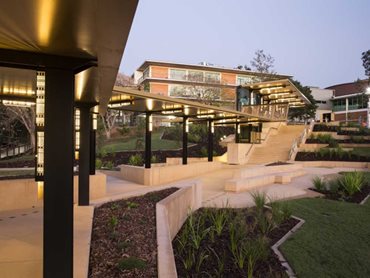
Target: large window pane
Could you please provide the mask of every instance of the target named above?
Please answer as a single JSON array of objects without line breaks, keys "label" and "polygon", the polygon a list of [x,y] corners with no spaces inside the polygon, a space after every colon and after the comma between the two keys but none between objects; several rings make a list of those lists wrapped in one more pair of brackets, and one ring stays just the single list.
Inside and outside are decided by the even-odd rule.
[{"label": "large window pane", "polygon": [[170,69],[170,78],[176,80],[186,80],[186,70],[174,69]]},{"label": "large window pane", "polygon": [[253,79],[251,76],[242,76],[238,75],[237,78],[237,85],[242,85],[250,83],[252,83]]},{"label": "large window pane", "polygon": [[204,79],[204,73],[200,71],[193,71],[189,70],[188,73],[188,80],[191,81],[202,82]]},{"label": "large window pane", "polygon": [[205,82],[214,83],[220,83],[220,73],[206,72],[205,73]]}]

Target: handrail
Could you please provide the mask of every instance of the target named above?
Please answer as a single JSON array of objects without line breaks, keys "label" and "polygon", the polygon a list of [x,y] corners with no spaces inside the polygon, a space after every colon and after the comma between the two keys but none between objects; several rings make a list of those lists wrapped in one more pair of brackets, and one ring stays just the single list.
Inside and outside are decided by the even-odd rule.
[{"label": "handrail", "polygon": [[22,144],[24,145],[20,145],[10,148],[8,147],[0,149],[0,159],[6,158],[18,155],[25,153],[31,149],[33,149],[32,148],[31,144]]},{"label": "handrail", "polygon": [[307,135],[313,130],[314,122],[314,120],[312,120],[309,126],[305,128],[301,134],[295,139],[294,140],[291,147],[289,152],[288,159],[290,160],[292,159],[294,154],[296,153],[300,146],[305,140]]}]

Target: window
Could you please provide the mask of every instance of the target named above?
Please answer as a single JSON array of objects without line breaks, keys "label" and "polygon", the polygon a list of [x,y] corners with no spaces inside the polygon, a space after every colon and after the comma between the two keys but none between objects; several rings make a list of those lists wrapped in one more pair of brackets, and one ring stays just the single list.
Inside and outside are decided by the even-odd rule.
[{"label": "window", "polygon": [[189,70],[188,73],[188,80],[191,81],[202,82],[204,79],[204,73],[200,71],[195,71]]},{"label": "window", "polygon": [[253,82],[253,78],[250,76],[242,76],[238,75],[237,78],[237,85],[242,85],[246,84],[251,83]]},{"label": "window", "polygon": [[174,69],[170,69],[170,79],[179,80],[186,80],[186,70]]},{"label": "window", "polygon": [[214,83],[220,83],[220,73],[209,72],[205,72],[205,82]]},{"label": "window", "polygon": [[187,85],[189,86],[179,85],[170,85],[169,88],[169,96],[173,97],[186,98],[192,99],[211,100],[219,100],[221,96],[221,88],[208,87],[200,86],[195,86]]}]

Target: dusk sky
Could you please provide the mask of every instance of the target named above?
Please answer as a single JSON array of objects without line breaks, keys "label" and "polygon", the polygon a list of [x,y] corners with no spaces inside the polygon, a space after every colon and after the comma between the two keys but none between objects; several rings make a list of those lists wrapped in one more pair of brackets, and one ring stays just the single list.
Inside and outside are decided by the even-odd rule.
[{"label": "dusk sky", "polygon": [[155,60],[197,64],[204,61],[220,66],[234,67],[240,64],[249,64],[256,50],[261,48],[275,58],[275,72],[292,75],[305,85],[325,87],[336,84],[354,81],[358,78],[364,78],[364,70],[362,66],[361,53],[370,48],[370,0],[220,0],[140,0],[120,69],[124,73],[130,75],[146,60]]}]

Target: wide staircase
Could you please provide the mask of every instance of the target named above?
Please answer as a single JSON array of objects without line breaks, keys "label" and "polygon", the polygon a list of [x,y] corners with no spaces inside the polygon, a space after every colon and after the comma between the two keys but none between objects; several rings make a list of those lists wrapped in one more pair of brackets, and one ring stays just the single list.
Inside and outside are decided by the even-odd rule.
[{"label": "wide staircase", "polygon": [[248,164],[265,164],[280,161],[288,161],[289,152],[294,141],[297,138],[301,135],[305,127],[304,125],[283,125],[278,129],[277,134],[271,135],[264,144],[260,145],[255,145],[254,149],[251,154]]}]

